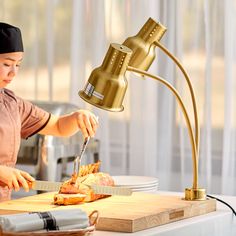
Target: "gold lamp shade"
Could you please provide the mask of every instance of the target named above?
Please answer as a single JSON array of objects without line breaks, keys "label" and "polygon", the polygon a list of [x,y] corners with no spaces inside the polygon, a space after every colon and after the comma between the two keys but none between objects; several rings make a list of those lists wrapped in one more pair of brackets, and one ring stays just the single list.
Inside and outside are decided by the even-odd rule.
[{"label": "gold lamp shade", "polygon": [[136,68],[147,71],[155,58],[155,49],[156,45],[154,43],[155,41],[159,41],[167,30],[162,24],[158,23],[151,18],[148,19],[148,20],[141,29],[138,33],[138,34],[132,37],[127,38],[124,42],[123,45],[124,45],[131,49],[133,52],[132,56],[130,60],[129,65]]},{"label": "gold lamp shade", "polygon": [[80,97],[89,103],[97,107],[110,111],[118,112],[119,111],[123,111],[124,109],[123,105],[122,105],[126,90],[128,85],[127,80],[125,77],[125,73],[129,63],[132,54],[132,50],[125,46],[120,44],[114,44],[114,43],[110,45],[107,53],[101,66],[93,70],[86,84],[84,89],[79,92]]}]

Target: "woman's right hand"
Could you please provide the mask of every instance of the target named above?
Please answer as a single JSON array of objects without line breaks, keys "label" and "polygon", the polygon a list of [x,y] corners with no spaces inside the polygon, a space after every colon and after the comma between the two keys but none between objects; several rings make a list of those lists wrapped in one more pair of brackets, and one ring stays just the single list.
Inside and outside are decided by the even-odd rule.
[{"label": "woman's right hand", "polygon": [[22,171],[18,169],[6,166],[0,165],[0,181],[6,185],[7,185],[9,189],[14,189],[15,191],[19,191],[22,186],[25,190],[27,192],[29,191],[29,187],[27,181],[29,181],[31,182],[35,180],[31,175],[24,171]]}]

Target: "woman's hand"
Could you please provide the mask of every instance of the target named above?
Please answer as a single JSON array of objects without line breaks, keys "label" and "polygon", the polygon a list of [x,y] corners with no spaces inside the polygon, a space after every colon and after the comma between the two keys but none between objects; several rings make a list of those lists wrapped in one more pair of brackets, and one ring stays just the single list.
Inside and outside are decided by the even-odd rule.
[{"label": "woman's hand", "polygon": [[62,137],[68,137],[73,135],[80,130],[85,138],[89,137],[94,137],[95,134],[98,126],[98,118],[91,112],[87,110],[79,110],[69,114],[61,116],[56,116],[51,114],[50,120],[47,124],[39,133],[45,135],[50,135]]},{"label": "woman's hand", "polygon": [[77,120],[77,122],[78,126],[82,133],[85,138],[89,136],[91,137],[95,137],[94,136],[98,127],[98,117],[97,117],[91,112],[87,110],[78,110],[78,111],[74,113]]},{"label": "woman's hand", "polygon": [[27,193],[29,191],[29,187],[27,181],[29,181],[31,182],[35,180],[32,176],[27,173],[28,172],[23,171],[10,167],[0,165],[0,181],[9,187],[9,189],[13,189],[12,188],[16,191],[19,191],[20,187],[23,187]]}]

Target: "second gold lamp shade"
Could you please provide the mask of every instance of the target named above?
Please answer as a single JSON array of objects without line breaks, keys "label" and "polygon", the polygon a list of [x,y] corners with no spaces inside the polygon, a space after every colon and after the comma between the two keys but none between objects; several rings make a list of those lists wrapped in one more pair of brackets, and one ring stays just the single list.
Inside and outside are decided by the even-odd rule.
[{"label": "second gold lamp shade", "polygon": [[[111,44],[101,66],[93,70],[83,90],[79,92],[80,97],[89,103],[97,107],[110,111],[118,112],[123,110],[124,108],[122,104],[127,88],[128,83],[124,73],[128,70],[132,71],[144,76],[148,76],[162,83],[172,91],[176,98],[183,112],[186,122],[189,134],[192,149],[193,167],[193,184],[191,188],[185,188],[185,200],[205,200],[206,196],[205,189],[198,188],[198,161],[199,139],[199,133],[197,111],[195,97],[189,77],[179,61],[162,45],[159,42],[166,31],[165,27],[151,18],[149,18],[137,35],[126,39],[123,44]],[[177,65],[183,73],[185,78],[188,83],[193,104],[195,128],[195,137],[194,135],[188,113],[180,96],[174,87],[161,77],[155,76],[146,72],[149,68],[155,58],[155,47],[157,46],[162,49]]]}]

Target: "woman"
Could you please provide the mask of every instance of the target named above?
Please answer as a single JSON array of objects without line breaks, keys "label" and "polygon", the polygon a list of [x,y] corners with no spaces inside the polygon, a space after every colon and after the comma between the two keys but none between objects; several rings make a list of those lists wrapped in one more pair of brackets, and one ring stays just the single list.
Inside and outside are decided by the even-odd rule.
[{"label": "woman", "polygon": [[17,158],[21,138],[27,138],[36,133],[44,135],[64,136],[65,137],[73,135],[80,129],[84,137],[90,136],[94,137],[98,124],[98,122],[94,114],[85,110],[79,110],[70,114],[58,117],[51,114],[23,99],[17,96],[11,91],[5,88],[10,84],[17,74],[21,63],[23,59],[23,44],[20,29],[14,26],[0,22],[0,184],[0,201],[6,200],[10,199],[11,188],[18,192],[21,186],[27,191],[30,190],[26,181],[34,181],[34,178],[25,172],[14,168]]}]

